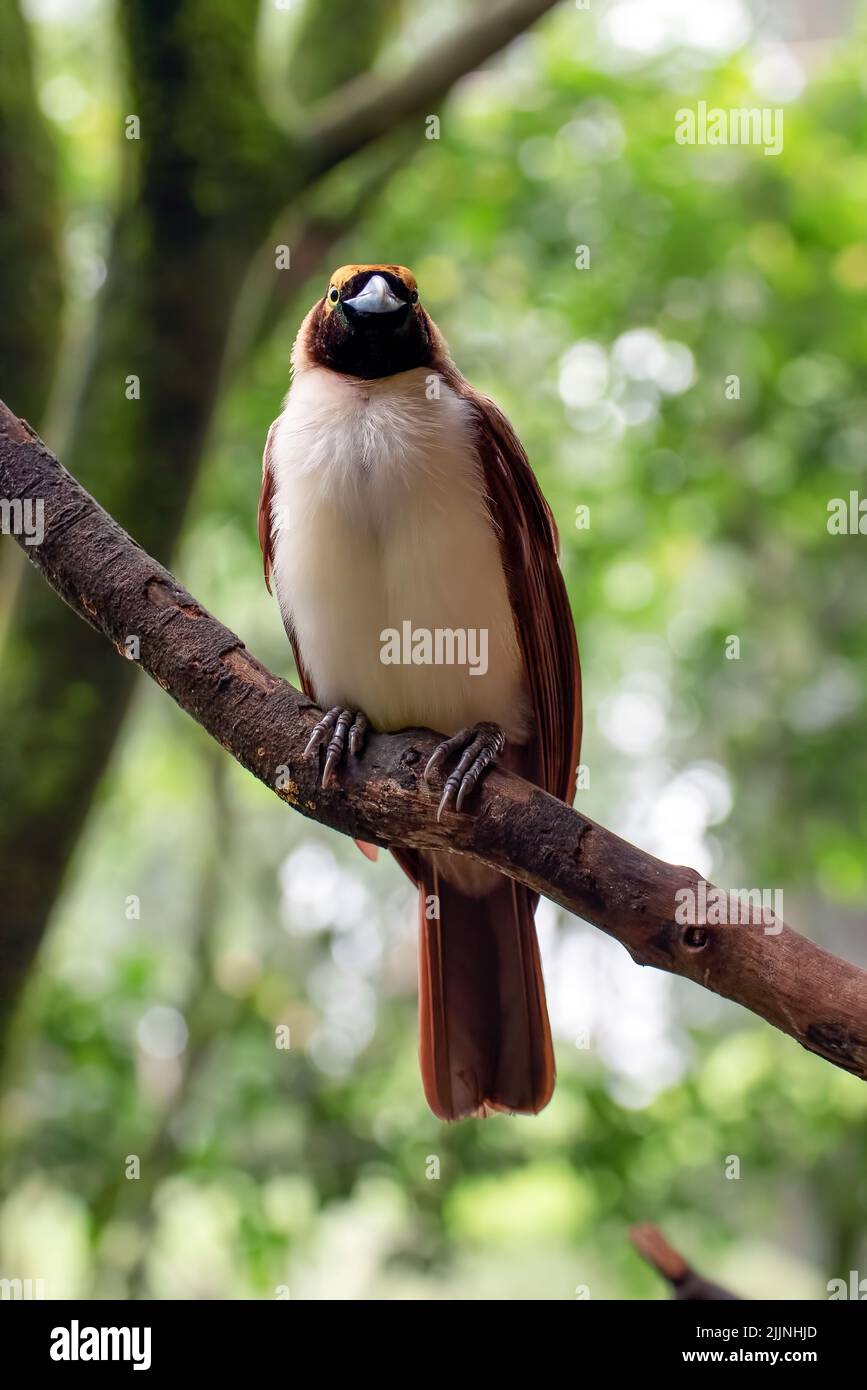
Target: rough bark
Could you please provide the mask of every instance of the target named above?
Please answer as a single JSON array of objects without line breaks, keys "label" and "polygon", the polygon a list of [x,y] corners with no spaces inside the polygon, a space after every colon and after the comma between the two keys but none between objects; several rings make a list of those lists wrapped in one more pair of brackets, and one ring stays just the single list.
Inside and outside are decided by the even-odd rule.
[{"label": "rough bark", "polygon": [[[336,784],[323,791],[316,762],[304,758],[304,748],[318,713],[309,699],[264,668],[237,637],[203,609],[172,576],[132,540],[65,471],[29,427],[0,404],[0,497],[44,499],[46,536],[39,547],[25,547],[32,561],[66,602],[123,654],[129,636],[139,638],[141,667],[244,766],[295,810],[347,834],[377,843],[446,849],[464,853],[511,875],[620,940],[636,961],[682,976],[739,1003],[836,1065],[867,1079],[867,973],[820,948],[784,924],[770,936],[761,921],[737,927],[682,927],[675,921],[676,893],[700,882],[695,870],[663,863],[518,777],[497,772],[487,778],[471,814],[450,814],[438,825],[435,800],[425,787],[421,773],[437,737],[424,729],[371,737],[363,760],[350,760]],[[16,913],[16,900],[5,895],[0,961],[4,977],[26,967],[29,944]]]}]

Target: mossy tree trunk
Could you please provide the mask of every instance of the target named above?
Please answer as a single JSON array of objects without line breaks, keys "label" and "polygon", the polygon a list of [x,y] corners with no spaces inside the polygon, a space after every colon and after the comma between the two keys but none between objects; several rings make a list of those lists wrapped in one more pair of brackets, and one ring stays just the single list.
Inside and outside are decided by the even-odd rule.
[{"label": "mossy tree trunk", "polygon": [[53,377],[59,341],[63,293],[58,231],[59,225],[55,151],[37,100],[29,31],[17,0],[6,0],[0,8],[0,53],[3,59],[3,78],[0,84],[0,326],[0,386],[7,397],[18,401],[21,414],[37,424],[41,423]]}]

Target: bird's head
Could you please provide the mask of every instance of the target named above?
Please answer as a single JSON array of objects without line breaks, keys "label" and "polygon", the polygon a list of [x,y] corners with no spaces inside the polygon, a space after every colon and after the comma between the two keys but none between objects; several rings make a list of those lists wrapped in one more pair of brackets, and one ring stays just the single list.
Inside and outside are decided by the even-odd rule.
[{"label": "bird's head", "polygon": [[396,265],[365,265],[351,264],[338,268],[330,278],[322,299],[313,307],[302,330],[304,352],[308,361],[345,374],[366,379],[380,378],[429,364],[435,347],[435,331],[420,301],[415,278],[407,268]]}]

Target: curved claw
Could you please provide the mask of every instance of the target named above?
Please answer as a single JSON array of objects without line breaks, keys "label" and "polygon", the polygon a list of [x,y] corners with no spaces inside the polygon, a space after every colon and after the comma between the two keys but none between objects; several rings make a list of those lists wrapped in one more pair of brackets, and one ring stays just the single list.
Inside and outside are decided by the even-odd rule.
[{"label": "curved claw", "polygon": [[438,745],[428,762],[423,773],[423,780],[430,786],[430,774],[441,766],[451,754],[466,746],[467,742],[474,739],[476,730],[472,729],[465,729]]},{"label": "curved claw", "polygon": [[321,783],[323,788],[327,788],[333,778],[334,772],[343,754],[349,729],[353,719],[352,713],[347,710],[341,710],[336,722],[333,735],[327,749],[327,755]]},{"label": "curved claw", "polygon": [[318,748],[326,736],[334,726],[341,711],[339,707],[335,707],[325,714],[317,723],[312,730],[310,738],[304,750],[304,757],[309,756],[311,752]]},{"label": "curved claw", "polygon": [[445,782],[437,812],[437,822],[441,820],[443,813],[452,808],[457,812],[461,811],[465,798],[472,792],[484,772],[502,751],[505,745],[505,738],[501,728],[492,724],[482,724],[473,728],[464,730],[440,744],[428,762],[423,775],[425,782],[429,784],[431,772],[440,767],[453,752],[463,748],[462,755],[457,765]]},{"label": "curved claw", "polygon": [[317,750],[325,740],[326,736],[331,735],[327,748],[327,754],[321,782],[322,788],[328,788],[348,746],[350,753],[356,757],[361,755],[369,725],[365,714],[334,706],[314,726],[304,752],[305,757]]},{"label": "curved claw", "polygon": [[432,772],[439,768],[445,760],[446,756],[444,750],[446,745],[441,743],[435,751],[426,765],[423,774],[423,779],[427,786],[430,787]]},{"label": "curved claw", "polygon": [[495,761],[496,753],[486,745],[479,753],[473,763],[464,775],[456,799],[455,808],[456,812],[460,813],[465,798],[475,787],[485,769]]},{"label": "curved claw", "polygon": [[349,751],[354,756],[361,756],[369,726],[366,716],[362,712],[357,712],[349,733]]}]

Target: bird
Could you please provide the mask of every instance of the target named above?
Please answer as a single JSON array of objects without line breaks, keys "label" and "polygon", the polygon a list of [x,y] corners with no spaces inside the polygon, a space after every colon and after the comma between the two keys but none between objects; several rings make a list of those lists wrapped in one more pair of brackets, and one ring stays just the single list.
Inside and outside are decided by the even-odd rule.
[{"label": "bird", "polygon": [[[398,264],[347,264],[337,269],[302,322],[292,349],[290,387],[265,444],[258,519],[266,583],[277,599],[303,690],[322,713],[304,753],[320,759],[322,786],[331,786],[347,758],[362,756],[368,730],[433,729],[442,739],[423,771],[426,786],[441,789],[438,819],[461,813],[486,770],[497,762],[570,804],[574,797],[581,736],[581,678],[574,622],[560,564],[557,526],[517,435],[498,405],[472,387],[453,364],[445,339],[422,304],[413,272]],[[425,1098],[435,1115],[448,1122],[492,1113],[537,1114],[555,1089],[555,1061],[534,918],[538,895],[506,875],[455,853],[393,847],[391,851],[419,891],[419,1057]],[[376,847],[358,844],[371,859]]]}]

